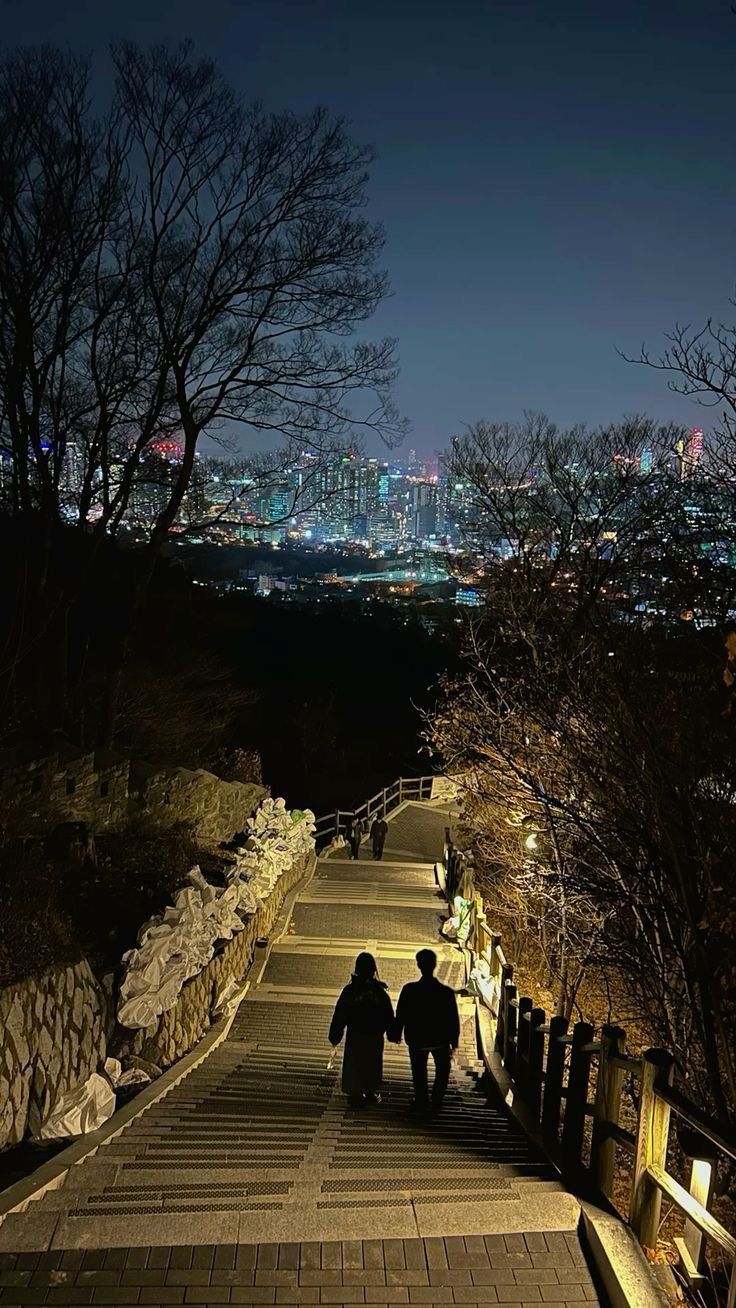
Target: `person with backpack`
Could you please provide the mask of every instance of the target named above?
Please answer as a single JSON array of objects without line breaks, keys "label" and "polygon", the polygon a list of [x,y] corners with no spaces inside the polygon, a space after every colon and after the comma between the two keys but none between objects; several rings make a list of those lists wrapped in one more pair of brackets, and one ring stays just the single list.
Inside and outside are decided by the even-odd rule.
[{"label": "person with backpack", "polygon": [[348,1097],[351,1107],[357,1108],[380,1102],[383,1066],[384,1037],[388,1034],[392,1039],[394,1023],[393,1006],[385,983],[378,978],[376,962],[371,954],[363,952],[356,958],[353,975],[338,999],[329,1030],[329,1041],[335,1048],[347,1031],[342,1072],[342,1090]]},{"label": "person with backpack", "polygon": [[[415,957],[421,976],[418,981],[405,984],[401,991],[396,1010],[395,1037],[398,1043],[403,1035],[408,1047],[414,1088],[414,1101],[412,1111],[422,1114],[430,1112],[434,1116],[440,1113],[448,1085],[452,1055],[458,1046],[460,1035],[460,1023],[455,992],[434,976],[438,958],[432,949],[421,949]],[[430,1104],[428,1088],[428,1061],[431,1053],[434,1066],[434,1081]]]}]

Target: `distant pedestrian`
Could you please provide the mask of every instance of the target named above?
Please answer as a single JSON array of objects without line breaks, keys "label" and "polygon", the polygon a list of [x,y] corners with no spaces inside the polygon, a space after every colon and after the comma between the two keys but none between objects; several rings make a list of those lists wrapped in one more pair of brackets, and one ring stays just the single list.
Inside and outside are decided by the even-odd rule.
[{"label": "distant pedestrian", "polygon": [[388,829],[387,822],[383,816],[374,819],[370,829],[370,835],[374,860],[380,861],[383,856],[383,851]]},{"label": "distant pedestrian", "polygon": [[329,1041],[335,1048],[347,1031],[342,1074],[342,1088],[353,1108],[379,1103],[382,1080],[384,1038],[387,1033],[394,1039],[394,1013],[386,984],[378,978],[375,960],[371,954],[363,952],[356,958],[353,976],[338,999],[329,1030]]},{"label": "distant pedestrian", "polygon": [[459,1044],[460,1026],[456,996],[451,988],[438,981],[434,975],[437,963],[437,955],[431,949],[421,949],[415,958],[422,978],[418,981],[404,985],[397,1004],[395,1034],[399,1041],[403,1036],[408,1047],[414,1087],[414,1111],[425,1113],[430,1107],[428,1088],[428,1058],[432,1055],[434,1066],[434,1080],[431,1098],[432,1114],[440,1113],[448,1083],[452,1054]]},{"label": "distant pedestrian", "polygon": [[345,831],[345,837],[351,849],[351,858],[358,861],[360,845],[364,832],[364,828],[362,820],[358,817],[353,816],[349,818]]}]

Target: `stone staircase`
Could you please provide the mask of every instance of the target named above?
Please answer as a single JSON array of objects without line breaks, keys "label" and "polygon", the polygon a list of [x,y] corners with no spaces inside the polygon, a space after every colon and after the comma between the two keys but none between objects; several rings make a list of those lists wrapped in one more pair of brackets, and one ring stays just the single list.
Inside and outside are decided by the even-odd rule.
[{"label": "stone staircase", "polygon": [[[63,1185],[21,1213],[11,1214],[0,1229],[0,1248],[16,1259],[25,1251],[49,1250],[44,1266],[78,1251],[264,1247],[325,1248],[332,1243],[421,1245],[426,1275],[429,1241],[503,1239],[530,1238],[540,1258],[551,1256],[548,1234],[567,1270],[578,1269],[569,1301],[594,1297],[588,1272],[576,1257],[577,1204],[512,1123],[503,1105],[490,1092],[477,1055],[472,1002],[461,998],[462,1036],[443,1113],[431,1124],[408,1116],[411,1082],[406,1048],[386,1045],[382,1102],[371,1110],[352,1110],[341,1095],[339,1058],[329,1067],[328,1025],[336,995],[349,976],[356,953],[367,948],[374,952],[395,1003],[401,984],[416,977],[415,950],[430,943],[439,955],[438,975],[459,990],[464,980],[462,954],[439,937],[443,905],[435,889],[432,863],[440,853],[445,814],[426,805],[407,804],[391,820],[384,862],[373,863],[365,846],[357,863],[335,854],[320,860],[314,877],[294,905],[290,923],[238,1011],[226,1040],[170,1091],[69,1173]],[[475,1299],[453,1297],[453,1287],[423,1302],[499,1302],[495,1287],[479,1284]],[[351,1294],[341,1300],[300,1294],[287,1302],[407,1302],[408,1281],[403,1294],[380,1301]],[[145,1298],[68,1299],[64,1302],[155,1302]],[[254,1293],[231,1302],[286,1302]],[[506,1301],[519,1301],[519,1283],[511,1277]],[[529,1284],[528,1302],[540,1300],[539,1281]],[[559,1302],[562,1282],[552,1279]]]}]

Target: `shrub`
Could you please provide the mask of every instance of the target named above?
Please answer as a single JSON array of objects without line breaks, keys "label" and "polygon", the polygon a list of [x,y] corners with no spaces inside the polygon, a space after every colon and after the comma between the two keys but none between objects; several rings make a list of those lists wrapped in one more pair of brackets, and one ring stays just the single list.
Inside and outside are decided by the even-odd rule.
[{"label": "shrub", "polygon": [[198,862],[207,874],[207,855],[196,843],[190,825],[183,822],[167,828],[131,826],[119,832],[104,833],[97,837],[97,862],[87,861],[77,875],[76,885],[67,885],[67,897],[76,932],[93,967],[99,970],[116,966],[124,952],[134,946],[141,926],[171,903],[193,865]]},{"label": "shrub", "polygon": [[15,984],[53,968],[73,965],[82,957],[82,950],[65,903],[57,866],[48,858],[40,841],[14,841],[0,848],[0,898],[2,905],[0,916],[0,987]]}]

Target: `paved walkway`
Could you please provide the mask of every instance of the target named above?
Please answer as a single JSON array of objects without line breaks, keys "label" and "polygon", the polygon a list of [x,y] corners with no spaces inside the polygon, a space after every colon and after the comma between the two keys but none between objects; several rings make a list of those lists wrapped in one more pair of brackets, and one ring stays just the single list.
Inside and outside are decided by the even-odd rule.
[{"label": "paved walkway", "polygon": [[394,1000],[403,981],[415,978],[414,953],[426,943],[438,949],[440,978],[459,988],[463,980],[461,954],[437,938],[442,905],[434,886],[432,864],[441,851],[445,812],[427,805],[407,804],[391,818],[383,863],[373,863],[365,846],[358,864],[326,856],[293,908],[291,927],[274,947],[262,976],[242,1004],[227,1039],[171,1091],[71,1172],[63,1185],[0,1226],[0,1304],[246,1303],[251,1304],[459,1304],[589,1302],[597,1298],[575,1233],[578,1207],[510,1123],[502,1106],[482,1092],[470,1000],[461,1000],[464,1032],[442,1118],[429,1125],[406,1118],[411,1083],[405,1047],[387,1046],[383,1103],[367,1113],[349,1109],[339,1089],[339,1065],[328,1070],[327,1030],[332,1006],[359,949],[374,952]]}]

